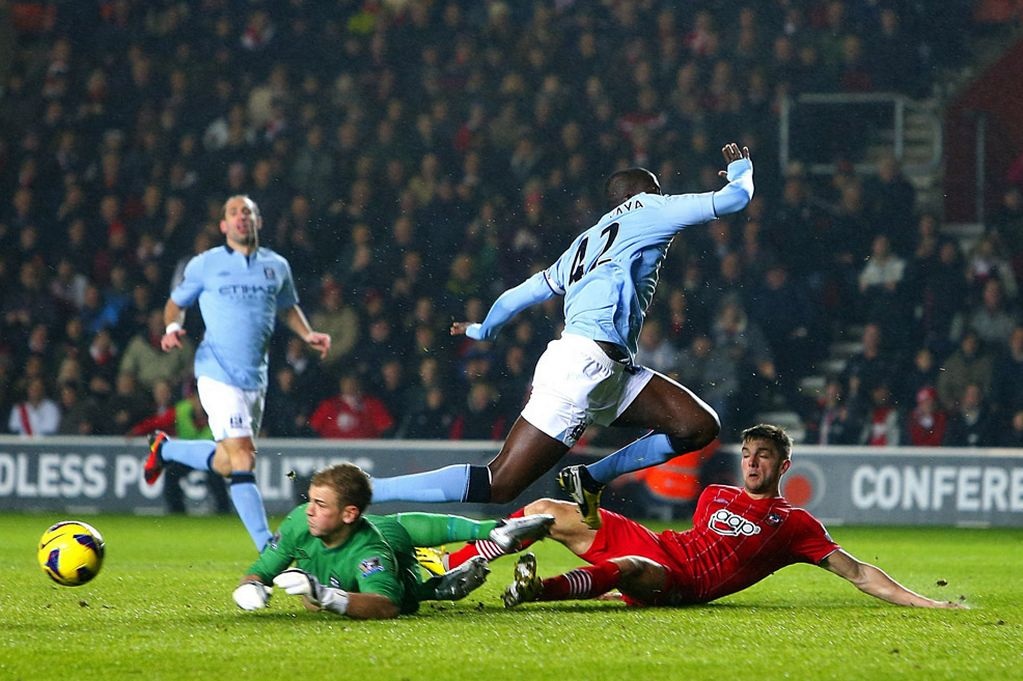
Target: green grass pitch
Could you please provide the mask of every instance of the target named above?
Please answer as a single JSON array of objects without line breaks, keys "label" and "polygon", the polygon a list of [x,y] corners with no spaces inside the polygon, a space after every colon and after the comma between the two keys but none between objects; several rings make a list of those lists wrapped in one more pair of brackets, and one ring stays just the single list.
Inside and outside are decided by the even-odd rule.
[{"label": "green grass pitch", "polygon": [[[298,600],[277,592],[268,611],[246,614],[236,608],[229,594],[254,556],[246,534],[234,517],[169,517],[83,516],[104,534],[108,554],[101,574],[91,583],[74,589],[55,585],[37,567],[34,548],[42,531],[61,516],[0,514],[0,679],[319,679],[446,681],[450,679],[726,679],[1023,679],[1023,530],[832,527],[833,537],[853,555],[878,565],[909,587],[938,599],[966,598],[968,612],[896,608],[862,594],[842,579],[811,566],[791,566],[748,590],[709,605],[676,609],[633,609],[606,602],[531,604],[505,611],[499,594],[511,575],[512,559],[494,561],[489,583],[462,602],[425,604],[419,614],[382,622],[361,622],[302,610]],[[542,576],[577,566],[576,557],[549,541],[535,547]]]}]

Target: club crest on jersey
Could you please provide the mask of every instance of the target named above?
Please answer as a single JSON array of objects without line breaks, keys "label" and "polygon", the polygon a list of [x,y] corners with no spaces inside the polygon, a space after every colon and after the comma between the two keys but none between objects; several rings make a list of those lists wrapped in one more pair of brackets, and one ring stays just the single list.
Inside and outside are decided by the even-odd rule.
[{"label": "club crest on jersey", "polygon": [[713,531],[724,536],[753,536],[760,533],[761,529],[758,525],[726,509],[719,509],[712,514],[708,522],[708,527]]},{"label": "club crest on jersey", "polygon": [[772,526],[777,526],[781,524],[782,520],[781,516],[774,513],[770,513],[766,518],[766,523]]},{"label": "club crest on jersey", "polygon": [[359,567],[362,578],[376,573],[381,572],[385,569],[378,556],[361,561]]},{"label": "club crest on jersey", "polygon": [[270,280],[274,280],[276,275],[274,269],[270,267],[264,267],[264,275],[266,279]]},{"label": "club crest on jersey", "polygon": [[579,423],[572,427],[569,432],[568,439],[573,443],[579,440],[582,436],[586,430],[587,424],[583,423]]}]

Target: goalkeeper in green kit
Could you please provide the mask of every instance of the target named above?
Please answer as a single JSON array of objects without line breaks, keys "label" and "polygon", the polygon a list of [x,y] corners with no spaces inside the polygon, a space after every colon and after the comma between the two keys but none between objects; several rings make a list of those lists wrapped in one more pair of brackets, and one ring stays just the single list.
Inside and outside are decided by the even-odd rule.
[{"label": "goalkeeper in green kit", "polygon": [[271,593],[271,584],[301,598],[310,610],[324,610],[358,619],[385,619],[416,612],[422,600],[458,600],[483,584],[489,569],[482,555],[441,575],[423,579],[415,554],[415,547],[429,547],[451,542],[490,539],[509,552],[518,550],[523,543],[544,537],[553,521],[553,516],[537,515],[501,520],[477,521],[454,515],[422,513],[402,513],[384,516],[363,514],[373,494],[368,475],[354,464],[338,464],[317,472],[310,481],[309,502],[292,510],[233,593],[236,604],[245,611],[267,608]]}]

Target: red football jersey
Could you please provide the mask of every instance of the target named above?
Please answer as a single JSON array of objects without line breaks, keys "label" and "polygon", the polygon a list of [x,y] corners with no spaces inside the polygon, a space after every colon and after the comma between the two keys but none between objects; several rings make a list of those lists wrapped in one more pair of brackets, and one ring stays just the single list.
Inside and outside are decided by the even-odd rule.
[{"label": "red football jersey", "polygon": [[673,559],[669,567],[673,582],[670,600],[674,603],[694,603],[710,601],[749,587],[782,567],[799,562],[817,564],[840,547],[833,541],[821,523],[805,510],[793,507],[782,497],[753,499],[738,487],[711,485],[701,493],[693,519],[693,529],[681,532],[667,530],[657,535],[665,552]]}]

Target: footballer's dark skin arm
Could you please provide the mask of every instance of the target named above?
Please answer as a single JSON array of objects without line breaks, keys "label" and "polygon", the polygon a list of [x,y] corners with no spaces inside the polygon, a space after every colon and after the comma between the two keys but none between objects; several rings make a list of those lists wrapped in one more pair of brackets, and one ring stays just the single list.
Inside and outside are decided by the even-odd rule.
[{"label": "footballer's dark skin arm", "polygon": [[858,560],[843,550],[839,548],[820,562],[820,567],[846,579],[863,592],[890,603],[905,606],[936,608],[965,608],[964,604],[948,601],[937,601],[911,591],[897,582],[881,569],[873,565]]}]

